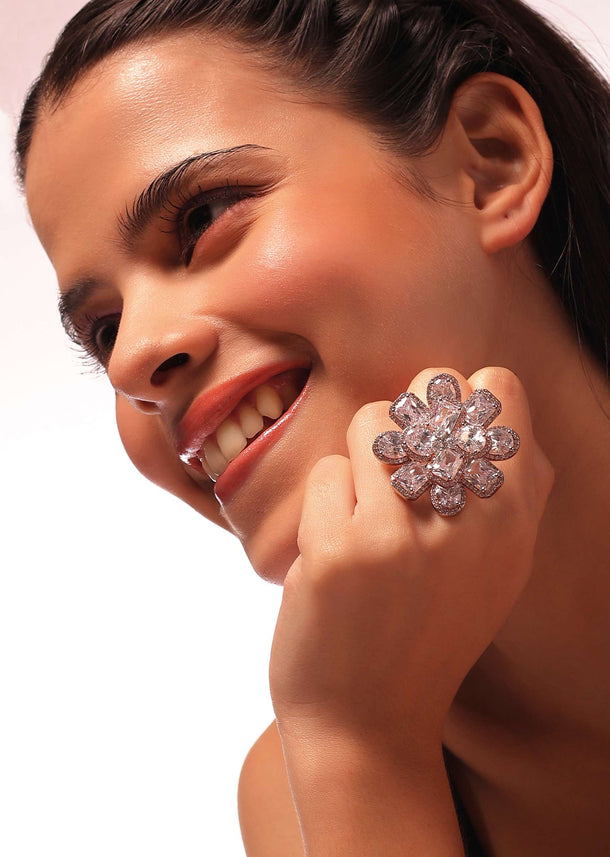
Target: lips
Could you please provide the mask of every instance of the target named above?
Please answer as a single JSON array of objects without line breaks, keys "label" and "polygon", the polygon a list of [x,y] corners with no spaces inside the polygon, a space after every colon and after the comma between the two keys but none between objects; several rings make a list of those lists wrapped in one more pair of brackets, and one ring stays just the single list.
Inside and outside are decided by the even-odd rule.
[{"label": "lips", "polygon": [[[195,400],[175,430],[175,444],[181,460],[199,470],[204,469],[214,479],[208,468],[204,448],[217,471],[222,472],[229,463],[220,456],[225,465],[217,465],[219,449],[216,443],[216,430],[221,429],[220,436],[223,442],[226,435],[226,429],[233,426],[235,434],[240,432],[235,416],[255,407],[261,389],[274,389],[283,394],[283,389],[288,385],[298,395],[306,383],[310,362],[280,363],[256,369],[229,380],[202,395]],[[283,414],[275,413],[264,416],[264,426],[258,430],[266,433],[276,417],[279,422]],[[236,454],[235,448],[230,455],[231,464]],[[244,436],[242,445],[249,443]],[[258,432],[255,440],[259,442]],[[246,432],[246,436],[251,437],[250,433]],[[291,407],[289,401],[285,406]]]}]

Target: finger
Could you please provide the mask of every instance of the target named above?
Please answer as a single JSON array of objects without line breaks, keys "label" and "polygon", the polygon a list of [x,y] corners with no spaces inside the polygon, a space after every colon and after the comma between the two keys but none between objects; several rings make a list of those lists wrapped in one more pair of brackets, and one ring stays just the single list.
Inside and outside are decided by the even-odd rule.
[{"label": "finger", "polygon": [[[502,367],[484,367],[473,374],[467,379],[454,369],[423,370],[413,381],[409,389],[421,397],[426,395],[427,385],[433,375],[444,370],[458,379],[462,402],[466,402],[475,390],[488,390],[497,400],[500,410],[491,420],[485,423],[485,429],[502,426],[512,429],[517,435],[516,452],[504,458],[499,446],[495,446],[495,452],[489,455],[483,455],[485,472],[494,475],[498,470],[501,474],[494,483],[499,486],[488,496],[481,496],[485,484],[482,479],[477,491],[474,484],[467,486],[466,505],[473,510],[490,518],[523,510],[524,506],[540,516],[552,483],[552,469],[547,459],[536,462],[542,452],[534,440],[527,395],[518,377],[509,369]],[[430,506],[416,501],[414,507],[418,514],[426,515]],[[510,433],[504,432],[503,437],[510,442]],[[494,481],[492,477],[489,481],[493,488]],[[463,523],[466,519],[461,515],[460,519]],[[487,503],[493,498],[493,504]]]},{"label": "finger", "polygon": [[[390,477],[398,469],[397,465],[386,464],[378,460],[372,451],[372,443],[377,435],[386,431],[400,431],[400,427],[389,416],[389,402],[381,401],[365,405],[356,413],[348,430],[347,439],[358,506],[366,514],[379,520],[387,520],[388,511],[391,507],[398,525],[406,514],[405,498],[401,498],[392,485]],[[397,399],[402,392],[414,393],[424,404],[428,405],[427,392],[428,384],[436,375],[447,373],[453,375],[458,381],[463,399],[471,392],[467,379],[456,370],[443,367],[432,367],[419,372],[405,391],[396,391]],[[425,489],[419,499],[406,501],[408,508],[418,509],[426,518],[430,516],[429,490]]]},{"label": "finger", "polygon": [[460,387],[461,401],[464,401],[472,391],[471,385],[468,379],[454,368],[444,367],[431,367],[420,371],[413,379],[409,385],[408,390],[418,396],[424,403],[428,404],[428,386],[431,380],[436,376],[448,374],[456,378]]},{"label": "finger", "polygon": [[491,464],[502,471],[504,478],[501,488],[501,496],[503,505],[523,508],[524,504],[537,518],[541,515],[549,493],[553,478],[552,467],[534,437],[530,410],[526,392],[518,376],[506,367],[484,367],[470,376],[469,381],[475,389],[488,389],[501,402],[501,411],[490,424],[488,428],[506,426],[516,432],[519,438],[517,451],[510,457],[498,460],[491,460]]},{"label": "finger", "polygon": [[350,459],[338,454],[326,456],[318,460],[310,472],[306,481],[301,517],[297,539],[297,544],[302,555],[332,555],[338,550],[345,531],[351,521],[356,500]]},{"label": "finger", "polygon": [[378,434],[389,431],[399,431],[399,426],[389,418],[390,401],[377,401],[363,405],[353,417],[347,432],[347,444],[352,467],[355,495],[359,510],[368,513],[375,510],[388,501],[394,493],[389,480],[390,476],[396,465],[386,464],[377,459],[372,450],[373,442]]}]

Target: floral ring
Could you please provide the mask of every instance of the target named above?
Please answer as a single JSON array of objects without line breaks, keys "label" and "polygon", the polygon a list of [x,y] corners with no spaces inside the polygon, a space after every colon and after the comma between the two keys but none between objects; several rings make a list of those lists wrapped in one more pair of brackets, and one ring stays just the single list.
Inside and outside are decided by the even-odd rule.
[{"label": "floral ring", "polygon": [[443,516],[456,515],[466,504],[465,486],[480,498],[489,498],[503,484],[504,474],[490,461],[510,459],[519,449],[520,437],[512,428],[489,424],[501,414],[502,404],[488,389],[475,389],[463,403],[457,378],[447,373],[442,373],[432,378],[427,387],[427,405],[413,393],[403,392],[390,406],[389,415],[402,431],[385,431],[375,438],[372,449],[376,457],[385,463],[402,466],[391,474],[391,484],[400,495],[414,501],[429,487],[432,507]]}]

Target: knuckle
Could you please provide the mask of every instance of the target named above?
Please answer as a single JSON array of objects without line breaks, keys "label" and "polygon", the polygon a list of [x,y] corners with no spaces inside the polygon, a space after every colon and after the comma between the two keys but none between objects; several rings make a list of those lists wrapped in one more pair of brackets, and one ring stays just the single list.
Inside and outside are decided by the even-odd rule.
[{"label": "knuckle", "polygon": [[339,568],[349,563],[349,551],[341,533],[327,533],[324,538],[318,538],[309,548],[307,552],[309,562],[326,573]]},{"label": "knuckle", "polygon": [[388,420],[388,413],[391,402],[389,401],[378,401],[366,403],[359,408],[353,416],[348,429],[348,433],[353,433],[356,431],[360,431],[364,428],[377,424],[380,419]]},{"label": "knuckle", "polygon": [[388,523],[379,527],[372,538],[367,532],[361,533],[358,542],[358,554],[363,565],[370,566],[379,566],[385,563],[394,563],[406,555],[408,540],[407,534]]},{"label": "knuckle", "polygon": [[524,395],[524,388],[518,376],[511,370],[506,367],[496,366],[487,366],[472,374],[468,380],[473,389],[484,387],[489,389],[497,395],[504,401],[519,399]]},{"label": "knuckle", "polygon": [[329,485],[335,482],[339,468],[342,468],[347,460],[345,457],[339,454],[331,454],[320,458],[314,464],[308,474],[308,482],[309,486],[318,485]]},{"label": "knuckle", "polygon": [[421,384],[426,386],[431,379],[437,375],[445,373],[455,375],[461,375],[454,368],[443,366],[441,367],[427,367],[416,374],[413,379],[413,384]]},{"label": "knuckle", "polygon": [[297,546],[304,561],[311,572],[318,570],[322,574],[330,573],[334,569],[349,565],[352,560],[351,544],[348,529],[339,526],[327,527],[308,526],[300,524],[297,536]]},{"label": "knuckle", "polygon": [[[430,557],[432,562],[447,552],[455,541],[456,534],[455,529],[455,518],[442,516],[434,512],[434,515],[430,514],[427,525],[419,530],[414,536],[414,542],[419,554]],[[468,508],[468,498],[466,504]]]},{"label": "knuckle", "polygon": [[382,402],[367,402],[358,409],[353,417],[352,422],[360,423],[369,421],[376,418],[381,408],[386,403]]}]

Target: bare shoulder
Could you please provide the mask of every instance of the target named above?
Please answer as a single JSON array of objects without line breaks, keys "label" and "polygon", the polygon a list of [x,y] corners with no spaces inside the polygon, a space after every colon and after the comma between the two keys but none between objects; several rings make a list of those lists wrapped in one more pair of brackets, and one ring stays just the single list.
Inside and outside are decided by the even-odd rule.
[{"label": "bare shoulder", "polygon": [[238,807],[241,832],[247,857],[303,857],[303,847],[298,820],[294,806],[285,768],[280,738],[275,721],[259,737],[250,750],[243,764],[238,787]]}]

